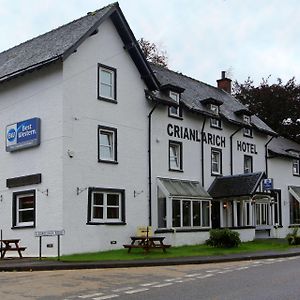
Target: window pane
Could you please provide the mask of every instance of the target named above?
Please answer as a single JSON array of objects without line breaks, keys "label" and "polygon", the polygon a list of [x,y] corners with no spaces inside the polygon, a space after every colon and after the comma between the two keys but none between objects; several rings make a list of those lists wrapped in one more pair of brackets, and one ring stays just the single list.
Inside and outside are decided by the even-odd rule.
[{"label": "window pane", "polygon": [[23,196],[25,197],[20,197],[19,200],[19,209],[23,209],[32,208],[34,207],[34,196]]},{"label": "window pane", "polygon": [[202,202],[194,201],[193,202],[193,226],[201,226],[200,209],[200,203]]},{"label": "window pane", "polygon": [[107,205],[110,206],[119,206],[119,194],[107,194]]},{"label": "window pane", "polygon": [[103,207],[94,207],[93,210],[93,218],[96,219],[103,219]]},{"label": "window pane", "polygon": [[166,228],[167,224],[166,223],[166,199],[165,197],[163,198],[158,198],[158,227],[161,228]]},{"label": "window pane", "polygon": [[34,211],[33,209],[29,209],[31,210],[19,211],[19,223],[29,222],[33,222],[34,220]]},{"label": "window pane", "polygon": [[178,116],[179,114],[179,107],[177,107],[171,106],[169,109],[169,111],[171,115],[175,115]]},{"label": "window pane", "polygon": [[183,201],[183,226],[191,226],[191,202],[189,201]]},{"label": "window pane", "polygon": [[111,207],[107,209],[107,218],[110,219],[119,219],[119,210],[118,206],[117,208],[111,208]]},{"label": "window pane", "polygon": [[290,203],[290,214],[291,224],[300,224],[300,209],[299,202],[293,197],[292,196]]},{"label": "window pane", "polygon": [[100,158],[103,159],[112,160],[113,158],[113,133],[111,132],[102,132],[104,131],[100,132]]},{"label": "window pane", "polygon": [[215,151],[212,151],[212,173],[216,173],[219,174],[220,172],[220,153]]},{"label": "window pane", "polygon": [[173,222],[172,226],[175,227],[180,227],[181,225],[181,218],[180,201],[178,200],[173,200],[172,204],[172,208]]},{"label": "window pane", "polygon": [[112,81],[113,73],[109,71],[102,69],[101,72],[101,83],[103,83],[107,85],[112,85]]},{"label": "window pane", "polygon": [[202,204],[202,226],[205,227],[209,227],[210,225],[210,220],[209,222],[210,215],[209,210],[210,212],[210,205],[209,201],[203,201]]},{"label": "window pane", "polygon": [[180,169],[180,149],[179,145],[177,145],[171,144],[169,150],[170,168],[173,169]]},{"label": "window pane", "polygon": [[105,84],[101,84],[101,92],[100,90],[101,96],[108,98],[113,98],[113,90],[112,86],[107,85]]},{"label": "window pane", "polygon": [[103,205],[103,194],[101,193],[95,193],[93,194],[94,200],[94,205]]}]

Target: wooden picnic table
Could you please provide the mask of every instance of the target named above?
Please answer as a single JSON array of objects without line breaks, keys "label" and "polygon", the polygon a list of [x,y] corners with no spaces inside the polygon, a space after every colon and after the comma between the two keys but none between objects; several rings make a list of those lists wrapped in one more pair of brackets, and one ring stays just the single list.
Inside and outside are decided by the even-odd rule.
[{"label": "wooden picnic table", "polygon": [[3,259],[8,251],[14,251],[18,252],[20,258],[22,258],[22,251],[23,251],[27,248],[25,247],[20,247],[19,245],[20,239],[3,239],[1,240],[0,241],[1,245],[0,249],[1,253],[1,259]]},{"label": "wooden picnic table", "polygon": [[131,244],[124,245],[123,244],[124,248],[128,248],[128,253],[130,253],[131,249],[134,248],[141,248],[145,250],[147,252],[152,249],[162,249],[164,253],[165,251],[166,253],[166,248],[170,248],[172,246],[170,245],[164,244],[163,240],[164,242],[165,237],[159,236],[135,236],[131,236]]}]

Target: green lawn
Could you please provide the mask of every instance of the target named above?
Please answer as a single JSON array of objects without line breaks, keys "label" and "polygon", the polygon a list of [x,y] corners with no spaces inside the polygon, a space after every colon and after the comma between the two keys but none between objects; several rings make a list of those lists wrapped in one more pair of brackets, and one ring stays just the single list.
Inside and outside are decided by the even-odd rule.
[{"label": "green lawn", "polygon": [[292,247],[288,245],[287,240],[281,239],[267,239],[265,240],[257,240],[243,243],[237,248],[215,248],[201,244],[201,245],[174,247],[167,249],[167,253],[165,253],[160,249],[153,250],[148,253],[144,253],[143,249],[132,249],[131,253],[127,253],[127,249],[123,249],[110,251],[69,255],[61,257],[61,261],[77,261],[75,262],[84,261],[118,260],[141,260],[179,257],[198,256],[215,256],[227,254],[240,253],[254,252],[268,250],[285,250]]}]

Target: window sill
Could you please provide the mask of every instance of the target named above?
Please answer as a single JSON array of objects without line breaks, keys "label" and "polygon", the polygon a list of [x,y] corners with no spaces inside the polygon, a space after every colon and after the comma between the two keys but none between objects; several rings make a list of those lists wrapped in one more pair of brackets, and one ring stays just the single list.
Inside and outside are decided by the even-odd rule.
[{"label": "window sill", "polygon": [[254,226],[238,226],[236,227],[221,227],[221,229],[225,229],[227,228],[233,230],[243,230],[252,229],[256,229],[256,227]]},{"label": "window sill", "polygon": [[180,172],[182,173],[185,172],[181,169],[173,169],[169,168],[169,171],[174,172]]},{"label": "window sill", "polygon": [[106,160],[98,159],[98,162],[101,163],[114,164],[118,164],[118,161],[112,160]]},{"label": "window sill", "polygon": [[159,229],[155,230],[156,235],[157,234],[162,233],[176,233],[193,232],[207,232],[212,229],[210,228],[174,228],[170,229],[166,228],[167,229]]},{"label": "window sill", "polygon": [[179,120],[183,120],[183,117],[181,116],[173,115],[169,114],[168,116],[171,118],[178,119]]},{"label": "window sill", "polygon": [[220,173],[216,174],[218,173],[211,173],[211,176],[219,177],[223,176],[222,173],[218,174]]},{"label": "window sill", "polygon": [[253,135],[242,134],[244,135],[242,136],[249,138],[253,138]]},{"label": "window sill", "polygon": [[224,129],[220,126],[218,126],[210,125],[210,127],[214,129],[220,130]]},{"label": "window sill", "polygon": [[118,103],[116,99],[107,98],[99,96],[98,95],[98,100],[104,101],[116,104]]},{"label": "window sill", "polygon": [[22,229],[35,228],[35,225],[27,225],[29,226],[24,225],[22,226],[14,226],[10,228],[13,230],[18,229]]},{"label": "window sill", "polygon": [[87,222],[86,225],[127,225],[127,223],[125,222]]},{"label": "window sill", "polygon": [[293,176],[298,177],[300,177],[300,174],[293,174]]}]

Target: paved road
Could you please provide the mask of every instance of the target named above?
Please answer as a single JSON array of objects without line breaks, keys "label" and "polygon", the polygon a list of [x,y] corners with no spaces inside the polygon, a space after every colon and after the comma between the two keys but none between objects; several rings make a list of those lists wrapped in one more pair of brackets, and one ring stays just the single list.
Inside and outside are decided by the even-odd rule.
[{"label": "paved road", "polygon": [[83,299],[92,300],[118,299],[122,300],[151,299],[177,300],[188,299],[226,299],[246,299],[273,299],[300,299],[300,287],[299,283],[300,273],[300,257],[283,258],[201,265],[189,265],[157,267],[113,269],[29,272],[7,273],[0,273],[0,300],[21,300],[25,299],[54,300],[62,299],[75,300]]}]

